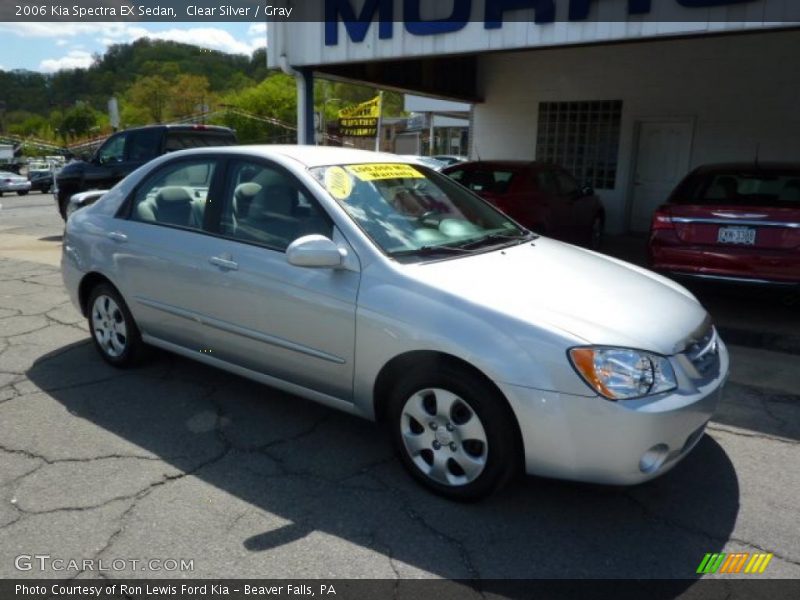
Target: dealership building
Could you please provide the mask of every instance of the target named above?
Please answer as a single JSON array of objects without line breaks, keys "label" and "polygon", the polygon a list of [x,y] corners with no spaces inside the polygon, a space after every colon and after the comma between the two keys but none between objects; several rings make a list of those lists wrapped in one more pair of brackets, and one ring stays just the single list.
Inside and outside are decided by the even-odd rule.
[{"label": "dealership building", "polygon": [[335,79],[472,104],[469,152],[471,159],[523,159],[556,162],[596,189],[606,206],[608,232],[647,231],[652,213],[683,175],[700,164],[735,161],[800,161],[800,2],[791,0],[453,0],[444,3],[413,0],[326,0],[326,20],[268,23],[269,65],[297,76],[300,141],[313,141],[313,78]]}]

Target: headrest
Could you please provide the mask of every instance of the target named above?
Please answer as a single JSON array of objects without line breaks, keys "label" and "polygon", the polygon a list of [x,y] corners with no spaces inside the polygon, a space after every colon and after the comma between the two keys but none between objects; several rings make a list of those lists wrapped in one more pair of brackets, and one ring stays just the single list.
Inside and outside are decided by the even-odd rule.
[{"label": "headrest", "polygon": [[181,187],[173,186],[161,188],[155,199],[157,205],[180,203],[192,203],[192,198],[188,191]]},{"label": "headrest", "polygon": [[247,197],[252,198],[262,190],[262,186],[256,183],[252,182],[247,182],[239,184],[235,189],[233,194],[237,197]]}]

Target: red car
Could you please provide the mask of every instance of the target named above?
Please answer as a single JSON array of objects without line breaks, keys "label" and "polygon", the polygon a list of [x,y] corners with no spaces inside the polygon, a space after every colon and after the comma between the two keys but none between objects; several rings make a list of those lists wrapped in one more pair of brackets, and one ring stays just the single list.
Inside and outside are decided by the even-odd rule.
[{"label": "red car", "polygon": [[479,161],[453,165],[441,171],[482,197],[532,231],[569,242],[581,244],[597,249],[601,244],[605,220],[604,208],[591,187],[579,185],[573,177],[560,167],[540,162],[506,161]]},{"label": "red car", "polygon": [[654,213],[649,241],[650,268],[671,274],[703,278],[761,284],[800,285],[800,164],[751,164],[705,165],[690,173],[677,187],[666,203]]}]

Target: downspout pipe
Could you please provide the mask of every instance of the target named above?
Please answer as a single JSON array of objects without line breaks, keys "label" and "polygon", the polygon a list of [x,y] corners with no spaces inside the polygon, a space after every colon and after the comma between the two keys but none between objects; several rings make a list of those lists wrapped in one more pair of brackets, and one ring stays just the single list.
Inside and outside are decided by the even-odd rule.
[{"label": "downspout pipe", "polygon": [[314,83],[313,72],[307,69],[296,69],[289,64],[285,51],[279,56],[279,64],[282,71],[288,75],[295,77],[297,88],[297,144],[315,144],[313,111],[314,103]]}]

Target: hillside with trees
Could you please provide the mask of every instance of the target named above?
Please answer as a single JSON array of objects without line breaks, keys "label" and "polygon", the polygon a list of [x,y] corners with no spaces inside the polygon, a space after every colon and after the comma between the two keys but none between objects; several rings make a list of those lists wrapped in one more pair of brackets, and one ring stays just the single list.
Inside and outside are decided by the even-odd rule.
[{"label": "hillside with trees", "polygon": [[[289,141],[292,135],[290,130],[275,121],[293,125],[296,118],[296,89],[294,80],[285,74],[267,71],[265,49],[256,50],[250,57],[202,49],[187,44],[143,38],[132,43],[112,45],[103,56],[97,55],[92,65],[85,69],[73,69],[47,74],[25,71],[0,71],[0,132],[49,141],[65,145],[106,134],[111,131],[107,109],[108,98],[117,97],[120,111],[121,128],[180,120],[202,113],[206,122],[235,127],[242,143]],[[317,84],[318,110],[325,110],[326,121],[335,119],[338,108],[374,97],[374,89],[320,80]],[[400,94],[387,94],[385,100],[386,114],[399,114],[403,108]]]}]

